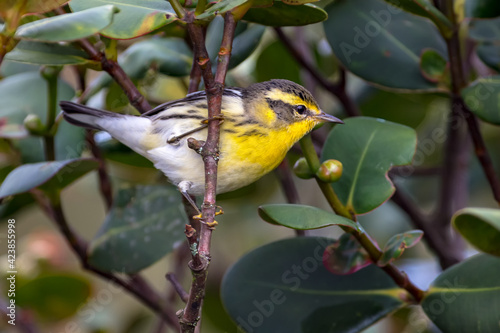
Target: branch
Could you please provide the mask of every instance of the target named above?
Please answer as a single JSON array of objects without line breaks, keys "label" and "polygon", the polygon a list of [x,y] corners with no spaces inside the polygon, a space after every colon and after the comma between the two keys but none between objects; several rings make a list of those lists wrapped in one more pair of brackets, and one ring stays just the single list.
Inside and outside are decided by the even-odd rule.
[{"label": "branch", "polygon": [[460,99],[464,109],[466,121],[467,121],[469,130],[474,146],[476,155],[482,167],[492,191],[494,197],[497,203],[500,204],[500,181],[495,171],[491,158],[479,129],[479,125],[477,119],[467,107],[462,99]]},{"label": "branch", "polygon": [[[147,101],[117,62],[106,58],[105,54],[101,52],[87,39],[82,39],[77,41],[79,45],[89,56],[93,60],[101,63],[102,69],[105,71],[118,83],[125,93],[130,102],[140,113],[144,113],[152,108]],[[61,7],[54,10],[55,14],[61,15],[66,13]]]},{"label": "branch", "polygon": [[[400,271],[394,264],[389,264],[381,267],[393,280],[398,286],[406,290],[414,299],[418,304],[422,299],[425,293],[413,283],[404,272]],[[347,218],[357,223],[356,215],[345,207],[338,198],[331,185],[316,178],[317,183],[331,207],[336,214]],[[343,230],[352,234],[369,255],[372,261],[376,263],[382,255],[382,253],[376,242],[372,240],[366,232],[349,229],[344,227]],[[310,136],[306,135],[300,142],[302,150],[311,170],[318,170],[320,163],[319,159],[316,153]]]},{"label": "branch", "polygon": [[[288,203],[293,204],[299,204],[300,202],[299,195],[293,179],[287,159],[285,159],[278,167],[276,170],[276,173],[281,184],[282,189],[284,193]],[[305,230],[301,230],[295,229],[296,236],[305,236]]]},{"label": "branch", "polygon": [[202,222],[200,226],[200,235],[197,250],[191,249],[193,259],[190,263],[193,279],[187,302],[181,317],[179,321],[183,332],[194,332],[200,316],[205,290],[206,280],[211,256],[210,251],[211,237],[215,220],[216,204],[217,167],[219,136],[220,112],[225,79],[228,68],[236,24],[235,20],[231,13],[226,13],[224,18],[225,22],[223,36],[219,53],[219,61],[215,77],[213,75],[211,69],[211,63],[206,49],[202,27],[195,22],[193,12],[187,12],[184,17],[193,46],[195,61],[194,66],[199,66],[205,83],[208,107],[208,135],[202,150],[202,156],[205,166],[205,195],[202,207]]},{"label": "branch", "polygon": [[304,58],[300,52],[293,44],[291,40],[287,37],[281,28],[275,26],[274,30],[284,45],[299,64],[310,73],[313,78],[325,89],[338,98],[348,116],[359,116],[360,112],[355,104],[347,95],[345,89],[345,72],[342,68],[340,72],[341,77],[339,83],[334,83],[328,80],[320,73],[308,62]]},{"label": "branch", "polygon": [[105,272],[93,267],[88,263],[87,256],[88,245],[86,241],[73,231],[69,226],[64,215],[60,202],[60,197],[56,196],[49,199],[50,203],[48,206],[50,216],[67,241],[79,260],[83,268],[96,274],[121,286],[131,294],[156,313],[163,318],[166,323],[174,329],[178,330],[179,326],[174,311],[166,306],[162,300],[143,278],[138,275],[128,276],[130,281],[123,279],[112,273]]},{"label": "branch", "polygon": [[167,273],[169,274],[166,274],[166,279],[170,282],[181,299],[185,304],[188,301],[189,295],[184,289],[178,280],[175,274],[171,273]]},{"label": "branch", "polygon": [[108,174],[107,170],[106,163],[99,148],[95,142],[92,130],[86,129],[85,132],[85,138],[93,156],[99,163],[98,168],[99,186],[101,194],[105,201],[107,210],[111,209],[113,201],[113,197],[111,181]]}]

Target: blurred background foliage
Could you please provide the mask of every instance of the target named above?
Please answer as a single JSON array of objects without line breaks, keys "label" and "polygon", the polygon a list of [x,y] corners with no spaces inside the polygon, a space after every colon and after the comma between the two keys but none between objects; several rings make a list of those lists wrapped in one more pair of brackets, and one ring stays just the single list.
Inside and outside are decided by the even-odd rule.
[{"label": "blurred background foliage", "polygon": [[[344,117],[345,111],[335,97],[315,82],[295,59],[270,26],[297,25],[282,29],[303,55],[325,78],[335,81],[342,77],[341,66],[347,69],[347,92],[364,116],[375,117],[408,126],[416,131],[418,138],[417,152],[424,152],[414,164],[423,172],[397,178],[397,184],[427,213],[435,206],[440,176],[435,170],[443,159],[444,144],[431,139],[437,128],[446,133],[449,100],[445,94],[449,86],[449,68],[439,66],[440,61],[447,61],[446,45],[431,20],[405,11],[390,15],[384,32],[371,37],[351,27],[366,27],[363,15],[393,7],[380,0],[323,0],[315,3],[294,7],[277,0],[272,7],[253,7],[238,24],[227,82],[228,86],[243,86],[275,78],[288,79],[302,84],[313,92],[325,112]],[[47,95],[51,78],[57,80],[57,101],[76,98],[93,106],[123,113],[138,114],[119,85],[72,40],[87,38],[105,51],[107,58],[116,60],[152,106],[186,96],[192,62],[192,53],[186,39],[185,27],[175,19],[168,1],[137,1],[139,9],[130,9],[130,1],[114,1],[115,6],[98,7],[108,1],[71,0],[65,9],[81,15],[64,22],[52,20],[53,27],[36,25],[46,17],[57,18],[53,10],[67,1],[46,2],[30,0],[23,15],[15,16],[5,3],[0,6],[0,28],[4,50],[8,49],[0,68],[0,177],[3,181],[16,166],[45,161],[43,136],[37,135],[37,126],[47,124],[50,104]],[[99,181],[96,172],[81,172],[82,177],[63,190],[62,201],[67,219],[78,234],[91,241],[90,260],[96,267],[108,267],[112,262],[132,273],[140,270],[158,291],[180,308],[182,303],[170,294],[164,272],[175,270],[179,260],[184,267],[187,258],[170,253],[184,242],[182,231],[185,217],[174,189],[164,184],[163,178],[151,163],[104,133],[95,133],[94,140],[106,162],[115,197],[115,206],[108,216],[106,204],[98,193]],[[0,205],[1,255],[6,253],[7,218],[16,218],[17,252],[17,304],[27,309],[17,318],[26,323],[35,323],[41,332],[162,332],[161,324],[153,313],[120,288],[80,269],[75,257],[57,229],[38,206],[30,193],[22,193]],[[265,244],[294,236],[292,230],[265,223],[259,216],[256,208],[263,204],[287,202],[276,171],[248,187],[217,197],[225,212],[213,237],[212,259],[202,319],[203,332],[236,332],[237,328],[222,306],[219,291],[224,273],[245,254]],[[495,75],[499,69],[500,38],[498,34],[500,10],[496,1],[468,0],[457,2],[457,11],[463,20],[464,39],[470,50],[467,56],[469,79]],[[379,244],[384,244],[394,235],[414,228],[405,213],[389,200],[378,208],[359,217],[361,224]],[[423,242],[405,252],[398,263],[418,286],[425,289],[440,271],[439,263]],[[365,332],[438,332],[418,307],[406,307],[372,326]],[[56,161],[93,156],[86,147],[89,133],[61,121],[54,139]],[[480,165],[472,155],[461,162],[466,164],[468,183],[463,195],[466,206],[497,207]],[[491,116],[481,106],[476,113],[482,120],[481,130],[495,166],[500,165],[498,103]],[[147,241],[137,244],[142,254],[138,259],[127,253],[128,235],[120,235],[109,241],[113,230],[127,224],[119,218],[125,216],[144,221],[143,236],[132,236]],[[294,177],[301,203],[329,210],[328,205],[313,182]],[[208,25],[206,41],[208,51],[214,65],[222,36],[223,20],[218,16]],[[343,232],[336,226],[308,232],[312,235],[337,239]],[[433,49],[429,62],[414,66],[411,54],[419,55],[426,49]],[[294,147],[284,163],[292,166],[301,154]],[[357,52],[340,46],[357,40],[364,45]],[[191,278],[185,266],[179,277],[186,288]],[[325,125],[314,134],[325,138],[330,128]],[[7,260],[4,254],[0,259],[1,272],[7,271]],[[1,331],[14,332],[13,327],[1,322]],[[165,226],[164,213],[177,222]],[[124,253],[120,259],[103,257],[117,252]],[[172,230],[166,240],[157,230]],[[497,83],[488,81],[494,91],[499,91]],[[403,40],[405,45],[394,44],[392,38]],[[46,73],[55,67],[57,74]]]}]

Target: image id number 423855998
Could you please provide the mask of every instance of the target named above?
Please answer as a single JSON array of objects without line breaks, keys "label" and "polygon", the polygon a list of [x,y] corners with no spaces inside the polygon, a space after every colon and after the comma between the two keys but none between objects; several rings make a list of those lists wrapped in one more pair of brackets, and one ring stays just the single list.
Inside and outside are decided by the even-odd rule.
[{"label": "image id number 423855998", "polygon": [[15,326],[16,314],[15,296],[16,286],[16,276],[17,272],[15,263],[16,257],[16,240],[15,219],[8,219],[8,235],[7,248],[8,246],[7,255],[8,266],[7,275],[7,282],[8,287],[7,294],[9,300],[7,306],[7,311],[8,323]]}]

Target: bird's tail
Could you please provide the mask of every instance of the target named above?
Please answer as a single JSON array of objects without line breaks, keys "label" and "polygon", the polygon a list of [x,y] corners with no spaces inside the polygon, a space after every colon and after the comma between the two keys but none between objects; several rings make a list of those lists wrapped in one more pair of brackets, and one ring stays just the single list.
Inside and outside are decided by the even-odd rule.
[{"label": "bird's tail", "polygon": [[64,118],[70,123],[77,126],[106,131],[117,140],[128,146],[140,154],[145,155],[147,150],[152,148],[148,146],[144,146],[144,142],[150,142],[148,134],[151,124],[151,120],[145,117],[141,117],[130,115],[125,115],[97,109],[82,105],[66,101],[61,101],[60,105],[63,111]]},{"label": "bird's tail", "polygon": [[119,118],[123,116],[116,113],[97,109],[93,108],[83,105],[67,101],[61,101],[60,106],[63,111],[64,118],[70,123],[77,126],[82,127],[99,130],[107,130],[97,124],[104,118]]}]

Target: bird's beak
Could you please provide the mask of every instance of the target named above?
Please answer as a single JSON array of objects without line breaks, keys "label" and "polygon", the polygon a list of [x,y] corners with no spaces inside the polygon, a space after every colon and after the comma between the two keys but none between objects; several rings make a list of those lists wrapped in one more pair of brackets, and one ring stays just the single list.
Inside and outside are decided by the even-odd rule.
[{"label": "bird's beak", "polygon": [[327,122],[344,124],[342,123],[345,123],[341,120],[337,118],[322,111],[320,111],[320,113],[313,116],[313,118],[314,118],[322,122]]}]

